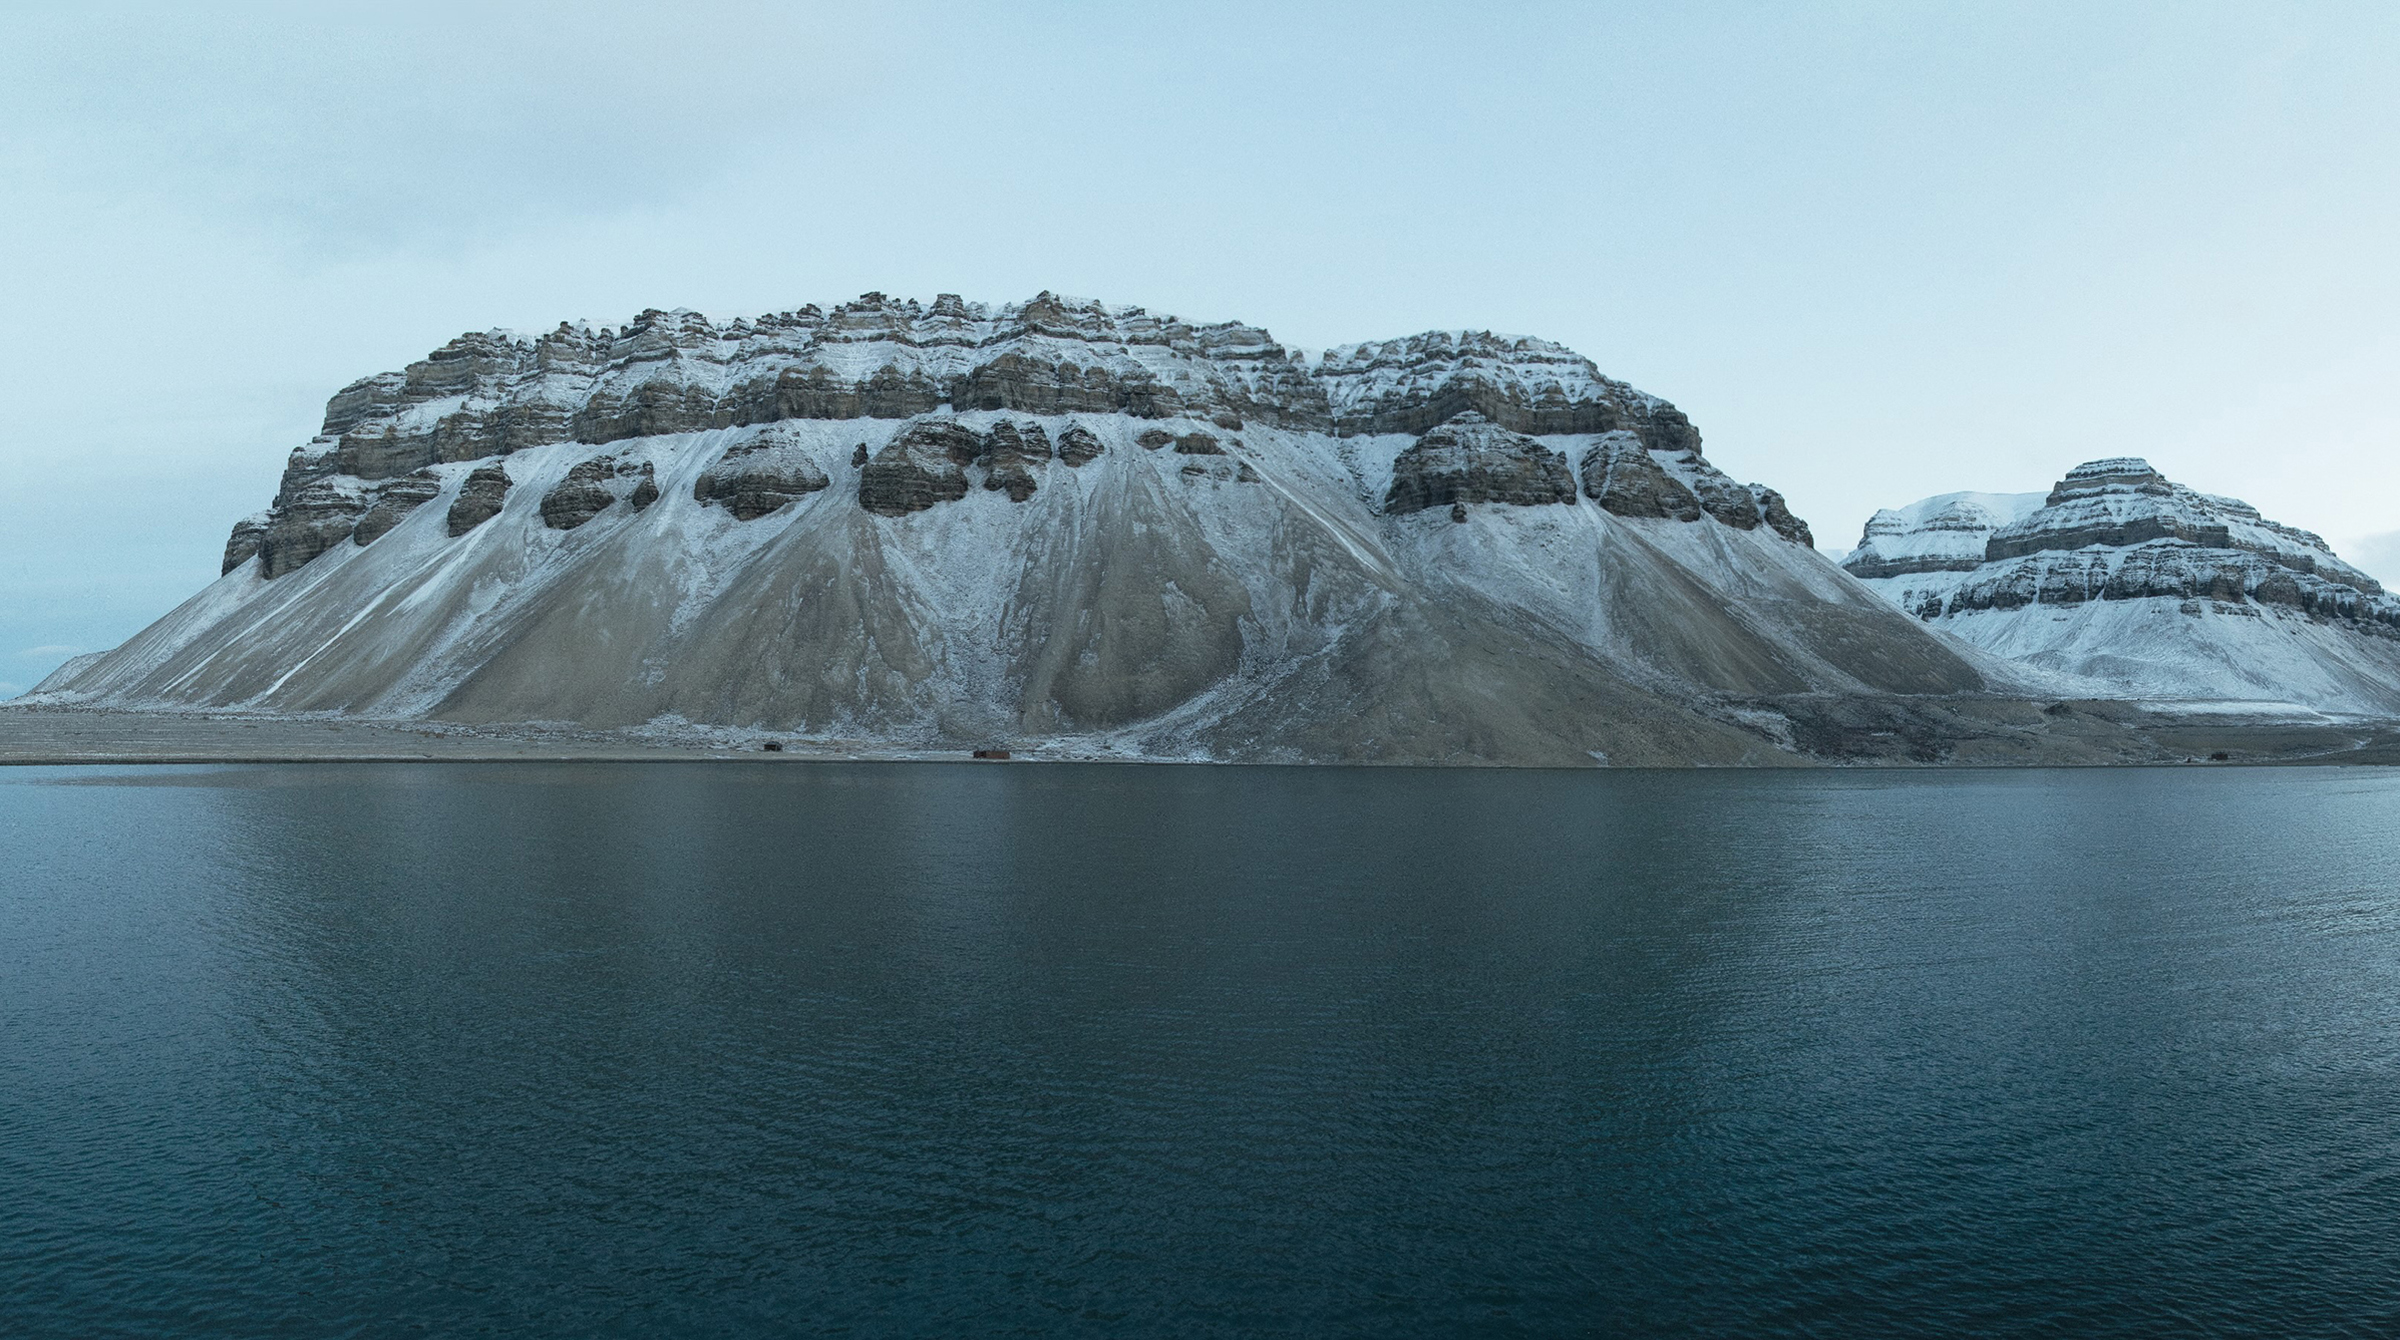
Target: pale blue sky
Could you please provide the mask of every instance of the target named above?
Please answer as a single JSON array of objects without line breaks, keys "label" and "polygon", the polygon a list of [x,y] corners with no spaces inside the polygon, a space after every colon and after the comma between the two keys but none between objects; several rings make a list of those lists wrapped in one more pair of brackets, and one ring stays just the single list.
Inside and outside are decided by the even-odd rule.
[{"label": "pale blue sky", "polygon": [[13,4],[0,19],[0,276],[0,695],[27,686],[70,651],[114,644],[214,577],[227,527],[268,500],[281,464],[343,382],[406,363],[461,330],[620,320],[649,305],[746,314],[881,291],[1010,300],[1047,288],[1211,320],[1241,318],[1309,348],[1451,326],[1547,335],[1691,413],[1724,468],[1782,489],[1838,556],[1871,510],[1947,489],[2035,490],[2090,456],[2145,454],[2171,475],[2319,531],[2385,577],[2400,580],[2400,339],[2391,320],[2400,294],[2400,6],[2379,5],[1709,5],[1439,6],[437,5],[157,10]]}]

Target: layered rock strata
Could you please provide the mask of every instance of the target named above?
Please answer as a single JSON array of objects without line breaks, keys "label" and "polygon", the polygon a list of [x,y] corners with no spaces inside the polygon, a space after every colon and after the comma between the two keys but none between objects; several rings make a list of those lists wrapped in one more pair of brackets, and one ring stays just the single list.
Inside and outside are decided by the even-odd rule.
[{"label": "layered rock strata", "polygon": [[695,500],[705,505],[722,506],[738,521],[753,521],[772,514],[810,494],[830,487],[830,476],[813,463],[804,449],[782,434],[766,433],[727,449],[717,462],[699,475],[692,492]]},{"label": "layered rock strata", "polygon": [[1607,510],[1620,516],[1661,518],[1685,522],[1698,521],[1703,514],[1698,498],[1656,460],[1634,433],[1620,430],[1603,434],[1585,454],[1582,465],[1585,494]]},{"label": "layered rock strata", "polygon": [[1488,420],[1480,412],[1469,410],[1428,430],[1396,459],[1383,510],[1394,515],[1457,504],[1487,503],[1532,506],[1573,502],[1577,486],[1564,455]]},{"label": "layered rock strata", "polygon": [[1038,487],[1036,474],[1052,459],[1052,449],[1046,431],[1037,423],[1017,424],[1004,420],[993,426],[985,441],[982,461],[986,469],[985,488],[1005,492],[1013,502],[1025,502]]},{"label": "layered rock strata", "polygon": [[858,498],[863,509],[889,517],[925,510],[939,503],[966,498],[969,485],[963,468],[983,455],[983,439],[972,430],[947,419],[915,423],[869,459],[860,473]]},{"label": "layered rock strata", "polygon": [[1316,370],[1333,430],[1341,435],[1399,433],[1418,435],[1468,410],[1509,431],[1540,436],[1632,432],[1648,449],[1698,452],[1700,437],[1687,418],[1671,404],[1600,375],[1587,359],[1551,341],[1478,332],[1431,332],[1402,339],[1354,345],[1330,351]]},{"label": "layered rock strata", "polygon": [[417,508],[439,496],[443,484],[429,467],[383,483],[374,491],[372,500],[360,517],[351,537],[359,546],[369,544],[395,527]]},{"label": "layered rock strata", "polygon": [[479,467],[468,473],[446,514],[446,527],[450,537],[457,538],[501,513],[512,482],[505,466],[496,463]]},{"label": "layered rock strata", "polygon": [[1070,424],[1058,437],[1057,458],[1068,467],[1080,467],[1098,458],[1105,448],[1097,436],[1080,424]]},{"label": "layered rock strata", "polygon": [[1957,693],[1989,687],[1985,664],[1923,630],[1821,559],[1778,493],[1718,471],[1684,414],[1548,342],[1455,331],[1302,355],[1239,323],[1207,325],[1046,295],[1005,307],[882,298],[729,322],[651,311],[624,327],[463,336],[409,369],[359,381],[333,397],[320,436],[292,454],[275,505],[235,527],[224,579],[142,636],[49,687],[88,699],[507,721],[799,730],[882,742],[1074,739],[1140,756],[1438,761],[1756,761],[1791,754],[1771,703],[1814,694]]},{"label": "layered rock strata", "polygon": [[638,513],[659,497],[654,463],[623,461],[614,456],[600,456],[571,467],[565,479],[543,496],[539,510],[545,525],[557,530],[572,530],[590,522],[621,500]]},{"label": "layered rock strata", "polygon": [[262,575],[272,578],[295,570],[349,538],[369,506],[370,493],[345,481],[316,480],[280,494],[260,529],[259,555]]},{"label": "layered rock strata", "polygon": [[1863,579],[1874,580],[1935,572],[1970,572],[1983,565],[1992,533],[2043,506],[2045,494],[1952,493],[1925,499],[1903,508],[1880,510],[1867,522],[1859,544],[1843,561],[1844,568]]},{"label": "layered rock strata", "polygon": [[2097,681],[2103,690],[2155,697],[2291,702],[2346,713],[2375,714],[2400,705],[2400,603],[2311,532],[2267,520],[2246,503],[2175,484],[2138,458],[2112,458],[2078,465],[2044,495],[1948,494],[1875,514],[1843,566],[1918,618],[1993,651]]},{"label": "layered rock strata", "polygon": [[[1358,436],[1423,435],[1468,412],[1510,432],[1538,436],[1617,435],[1666,461],[1712,518],[1743,529],[1767,517],[1754,491],[1725,478],[1699,456],[1699,433],[1675,406],[1600,375],[1588,361],[1551,341],[1444,331],[1335,349],[1314,364],[1241,323],[1200,324],[1046,294],[999,309],[944,296],[927,305],[869,294],[852,303],[717,323],[690,312],[647,311],[621,328],[566,324],[535,338],[497,332],[463,335],[409,368],[360,380],[332,397],[318,438],[294,453],[270,515],[245,521],[228,541],[226,570],[264,552],[267,574],[280,577],[351,535],[387,495],[370,540],[422,499],[429,469],[568,443],[595,445],[756,425],[827,419],[907,420],[962,412],[1015,410],[1041,416],[1092,414]],[[950,469],[904,450],[874,473],[872,510],[910,511],[956,496]],[[999,449],[980,475],[985,486],[1022,502],[1037,487],[1042,444]],[[552,511],[563,519],[598,501],[595,479],[582,480]],[[1098,438],[1060,439],[1054,458],[1076,467],[1093,459]],[[1611,495],[1633,515],[1659,514],[1628,487]],[[1776,533],[1806,544],[1806,529],[1784,512]],[[765,493],[805,494],[762,479]]]}]

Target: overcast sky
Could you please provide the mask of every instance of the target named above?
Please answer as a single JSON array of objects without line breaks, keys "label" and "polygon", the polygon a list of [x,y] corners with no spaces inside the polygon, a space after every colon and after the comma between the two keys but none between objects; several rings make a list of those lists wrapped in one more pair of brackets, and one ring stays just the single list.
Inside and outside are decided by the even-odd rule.
[{"label": "overcast sky", "polygon": [[2085,458],[2135,453],[2195,487],[2242,496],[2400,583],[2400,256],[2400,6],[2147,4],[1475,6],[1148,5],[377,5],[328,21],[328,8],[14,4],[0,14],[0,696],[22,690],[70,652],[115,644],[215,577],[230,523],[262,506],[334,389],[474,329],[616,322],[652,305],[747,315],[876,291],[1010,301],[1045,288],[1209,320],[1245,319],[1305,348],[1460,326],[1550,336],[1690,413],[1725,470],[1782,489],[1837,558],[1873,509],[1949,490],[2033,491]]}]

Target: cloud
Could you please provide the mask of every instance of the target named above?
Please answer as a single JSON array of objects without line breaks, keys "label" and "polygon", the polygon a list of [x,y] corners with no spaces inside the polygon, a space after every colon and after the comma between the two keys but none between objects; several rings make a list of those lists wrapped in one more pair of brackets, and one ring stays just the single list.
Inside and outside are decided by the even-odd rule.
[{"label": "cloud", "polygon": [[62,658],[80,654],[82,647],[68,644],[50,644],[23,649],[16,655],[22,659]]},{"label": "cloud", "polygon": [[309,251],[361,255],[399,244],[445,252],[461,243],[578,216],[611,215],[700,192],[763,141],[788,138],[889,65],[876,52],[907,49],[910,19],[872,7],[695,0],[666,21],[654,7],[612,3],[428,4],[334,12],[272,4],[35,10],[1,18],[0,134],[10,171],[106,200],[151,201],[269,229]]}]

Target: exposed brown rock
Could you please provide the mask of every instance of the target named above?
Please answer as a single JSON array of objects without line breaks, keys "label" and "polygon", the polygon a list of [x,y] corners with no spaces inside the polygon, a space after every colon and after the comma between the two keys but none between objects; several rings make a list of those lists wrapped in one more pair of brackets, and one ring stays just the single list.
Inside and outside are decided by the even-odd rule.
[{"label": "exposed brown rock", "polygon": [[1047,464],[1051,456],[1051,447],[1047,435],[1038,423],[1019,425],[1003,420],[995,425],[986,440],[986,460],[988,467],[984,488],[1006,491],[1014,502],[1025,502],[1037,489],[1036,471]]},{"label": "exposed brown rock", "polygon": [[874,455],[860,471],[859,496],[862,507],[879,515],[896,516],[928,509],[940,502],[963,499],[968,489],[963,467],[981,455],[982,439],[970,429],[951,421],[937,420],[915,424]]},{"label": "exposed brown rock", "polygon": [[501,512],[511,481],[504,466],[497,463],[476,468],[469,474],[447,513],[446,522],[449,535],[457,538]]},{"label": "exposed brown rock", "polygon": [[1474,411],[1510,431],[1532,434],[1575,434],[1632,431],[1652,450],[1698,452],[1701,438],[1686,416],[1670,404],[1601,375],[1587,359],[1551,341],[1478,332],[1430,332],[1330,351],[1315,378],[1326,393],[1336,434],[1422,433],[1464,412]]},{"label": "exposed brown rock", "polygon": [[1760,503],[1747,486],[1739,484],[1705,461],[1695,452],[1683,453],[1679,462],[1690,474],[1690,486],[1704,511],[1721,523],[1740,530],[1756,529],[1762,522]]},{"label": "exposed brown rock", "polygon": [[375,490],[374,500],[360,519],[352,537],[361,546],[369,545],[396,526],[417,508],[434,499],[441,492],[441,481],[429,468],[385,483]]},{"label": "exposed brown rock", "polygon": [[1778,491],[1756,484],[1748,486],[1757,503],[1765,524],[1785,540],[1811,548],[1815,548],[1812,534],[1806,523],[1791,512],[1784,498]]},{"label": "exposed brown rock", "polygon": [[1686,522],[1698,521],[1703,512],[1699,501],[1692,491],[1666,471],[1651,455],[1637,435],[1626,429],[1604,434],[1585,454],[1582,464],[1584,494],[1612,514],[1630,517],[1663,518]]},{"label": "exposed brown rock", "polygon": [[728,426],[793,419],[907,418],[939,409],[948,399],[948,389],[930,376],[886,365],[862,380],[853,381],[820,364],[804,363],[786,366],[759,379],[736,386],[718,415]]},{"label": "exposed brown rock", "polygon": [[[2227,519],[2188,489],[2173,484],[2140,458],[2111,458],[2081,464],[2056,483],[2039,514],[1996,530],[1987,542],[1985,561],[1997,561],[2046,552],[2076,552],[2093,546],[2128,547],[2159,539],[2179,540],[2204,549],[2235,549]],[[2254,520],[2257,514],[2244,503],[2245,520]],[[2311,534],[2306,537],[2321,547],[2322,541]]]},{"label": "exposed brown rock", "polygon": [[221,573],[228,573],[258,554],[262,548],[268,527],[267,513],[238,520],[233,527],[224,552]]},{"label": "exposed brown rock", "polygon": [[949,401],[960,410],[1016,410],[1043,415],[1078,412],[1121,413],[1140,418],[1173,418],[1187,411],[1181,394],[1138,367],[1117,368],[1056,359],[1031,350],[1004,352],[963,375],[949,387]]},{"label": "exposed brown rock", "polygon": [[608,485],[616,477],[616,458],[605,456],[579,463],[571,469],[565,479],[542,497],[539,510],[545,525],[553,529],[572,530],[588,522],[616,501],[616,492]]},{"label": "exposed brown rock", "polygon": [[1439,506],[1485,502],[1530,505],[1573,502],[1576,487],[1565,457],[1524,436],[1511,433],[1470,410],[1428,432],[1395,461],[1393,481],[1384,505],[1387,513],[1404,514]]},{"label": "exposed brown rock", "polygon": [[798,444],[771,432],[731,448],[694,482],[694,498],[704,505],[724,506],[738,521],[750,521],[775,512],[808,494],[827,488],[831,482]]},{"label": "exposed brown rock", "polygon": [[318,481],[303,487],[298,493],[278,499],[260,544],[263,574],[270,579],[290,573],[351,536],[369,501],[362,492],[346,489],[330,481]]},{"label": "exposed brown rock", "polygon": [[918,447],[941,452],[953,463],[962,467],[974,463],[984,455],[986,450],[986,440],[972,428],[950,419],[929,419],[913,425],[902,434],[901,440]]},{"label": "exposed brown rock", "polygon": [[1058,458],[1069,467],[1079,467],[1098,457],[1105,450],[1100,439],[1079,423],[1069,426],[1061,432],[1057,445]]},{"label": "exposed brown rock", "polygon": [[2400,636],[2400,601],[2277,564],[2267,556],[2234,548],[2202,549],[2186,545],[2143,543],[2116,554],[2101,548],[2070,552],[2041,551],[1988,564],[1959,585],[1946,601],[1937,593],[1929,604],[1910,611],[1924,618],[1971,610],[2010,610],[2032,605],[2071,607],[2091,601],[2118,601],[2165,597],[2212,606],[2220,613],[2235,613],[2247,608],[2244,600],[2290,607],[2315,617],[2379,636]]}]

